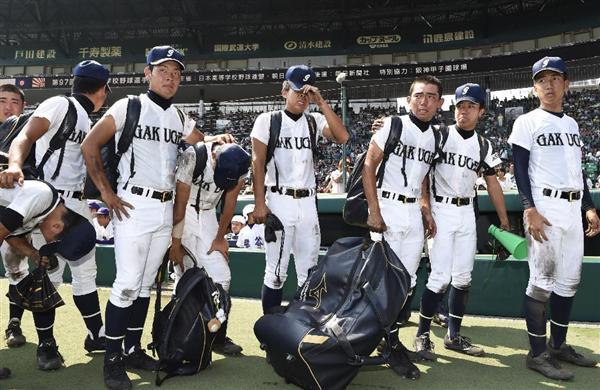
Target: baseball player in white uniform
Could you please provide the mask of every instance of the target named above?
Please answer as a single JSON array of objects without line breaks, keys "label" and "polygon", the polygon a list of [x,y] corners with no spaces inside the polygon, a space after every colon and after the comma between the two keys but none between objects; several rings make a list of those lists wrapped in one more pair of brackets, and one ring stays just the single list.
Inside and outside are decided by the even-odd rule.
[{"label": "baseball player in white uniform", "polygon": [[243,217],[245,218],[246,224],[240,231],[236,242],[236,246],[241,248],[263,250],[265,249],[265,225],[256,223],[254,216],[255,204],[247,204],[242,211]]},{"label": "baseball player in white uniform", "polygon": [[[225,235],[236,207],[238,195],[245,181],[250,163],[250,156],[237,144],[220,145],[203,142],[188,146],[178,159],[176,179],[177,179],[173,225],[179,227],[184,220],[183,230],[173,229],[170,259],[181,266],[174,269],[177,279],[183,274],[183,270],[192,266],[191,259],[184,263],[184,253],[182,244],[196,256],[200,266],[204,267],[214,282],[220,284],[228,293],[231,280],[231,274],[228,262],[228,244]],[[212,346],[213,351],[225,355],[235,356],[242,352],[242,347],[236,344],[227,336],[228,320],[222,325]],[[195,148],[206,148],[208,155],[203,174],[194,181],[192,176],[198,164]],[[217,222],[216,207],[223,197],[223,207]]]},{"label": "baseball player in white uniform", "polygon": [[[584,232],[581,215],[584,209],[588,225],[585,235],[589,237],[596,235],[600,230],[600,222],[582,172],[582,144],[577,123],[563,112],[563,100],[569,85],[565,63],[560,57],[543,57],[532,66],[534,90],[540,101],[539,108],[517,118],[508,141],[512,145],[516,182],[524,209],[524,225],[528,242],[528,259],[530,274],[525,300],[525,316],[531,349],[526,360],[527,367],[553,379],[567,380],[573,378],[573,373],[561,367],[557,360],[565,361],[579,366],[594,367],[597,362],[580,354],[565,342],[573,299],[580,281],[583,252]],[[551,336],[546,346],[546,304],[550,302]]]},{"label": "baseball player in white uniform", "polygon": [[[473,203],[478,172],[483,171],[489,196],[497,211],[503,229],[510,230],[502,189],[495,176],[495,167],[502,162],[488,140],[480,137],[475,130],[479,119],[485,114],[486,92],[477,84],[468,83],[457,87],[455,95],[455,124],[439,131],[448,132],[441,156],[429,176],[428,195],[424,192],[421,207],[430,208],[436,227],[436,233],[429,254],[431,270],[427,284],[421,299],[419,326],[414,344],[418,357],[427,360],[435,360],[432,343],[429,336],[431,322],[450,283],[448,331],[443,341],[446,348],[471,355],[478,356],[484,353],[483,349],[470,343],[469,339],[460,335],[460,328],[467,301],[476,251],[477,237],[475,214]],[[480,150],[487,143],[487,153],[481,162],[482,154],[486,149]]]},{"label": "baseball player in white uniform", "polygon": [[254,217],[257,223],[265,224],[267,213],[272,212],[283,223],[285,234],[280,258],[281,232],[277,233],[277,242],[266,243],[266,268],[262,296],[263,312],[267,312],[281,304],[283,285],[286,279],[290,253],[293,249],[299,287],[305,282],[309,268],[317,263],[320,240],[320,231],[316,206],[316,184],[312,148],[310,137],[309,122],[304,114],[311,102],[316,104],[323,114],[310,113],[316,123],[316,143],[319,137],[324,137],[337,143],[345,143],[349,137],[348,133],[341,120],[322,97],[318,88],[314,86],[316,76],[313,70],[305,65],[297,65],[289,68],[286,72],[281,94],[285,99],[285,107],[281,114],[282,118],[279,139],[265,173],[265,167],[272,112],[263,113],[258,116],[251,131],[252,145],[252,162],[255,203]]},{"label": "baseball player in white uniform", "polygon": [[[4,124],[7,119],[12,116],[21,116],[25,106],[25,96],[23,91],[19,88],[11,84],[4,84],[0,86],[0,125]],[[0,252],[5,270],[6,270],[5,276],[12,282],[17,282],[29,274],[27,259],[14,252],[13,248],[7,243],[3,243],[0,247]],[[26,339],[22,332],[20,325],[24,310],[9,299],[9,322],[5,334],[7,346],[11,347],[18,347],[25,344]],[[0,137],[4,138],[12,128],[10,120],[6,125],[1,127]],[[14,284],[10,283],[9,289],[13,288]]]},{"label": "baseball player in white uniform", "polygon": [[[113,389],[128,389],[132,385],[125,371],[125,363],[131,367],[152,370],[156,369],[156,361],[145,353],[141,347],[140,342],[149,304],[150,290],[171,238],[173,215],[173,192],[175,188],[175,169],[179,144],[183,137],[191,144],[204,140],[204,134],[195,129],[195,122],[187,116],[181,116],[171,102],[178,89],[184,67],[182,54],[170,46],[157,46],[149,51],[144,72],[149,84],[149,91],[140,95],[141,109],[137,128],[131,145],[121,158],[118,166],[119,176],[116,195],[112,189],[103,170],[100,150],[114,135],[119,140],[125,123],[128,102],[127,98],[117,101],[96,124],[82,145],[88,171],[108,208],[116,215],[114,219],[116,275],[106,310],[106,351],[104,363],[104,380],[107,387]],[[130,165],[133,157],[135,162],[133,172]]]},{"label": "baseball player in white uniform", "polygon": [[[441,82],[433,76],[426,75],[415,78],[411,86],[407,100],[410,106],[410,114],[401,116],[402,130],[398,145],[390,155],[386,165],[381,184],[377,183],[376,172],[383,159],[385,144],[389,136],[392,122],[390,116],[384,119],[383,127],[373,135],[367,152],[363,173],[363,185],[369,209],[368,225],[372,231],[382,233],[390,246],[401,260],[411,276],[411,289],[416,285],[416,272],[420,263],[425,235],[423,221],[426,225],[428,236],[435,236],[435,224],[429,210],[419,208],[422,186],[435,156],[435,139],[431,121],[443,103]],[[398,339],[399,318],[391,332],[391,350],[401,351],[405,349]],[[419,375],[418,368],[412,364],[409,370],[397,373],[416,379]]]},{"label": "baseball player in white uniform", "polygon": [[[54,152],[47,161],[39,175],[56,188],[63,198],[67,207],[88,219],[91,217],[86,201],[81,199],[85,178],[85,167],[79,146],[90,129],[89,113],[98,111],[103,105],[110,90],[107,83],[109,76],[108,70],[97,62],[88,60],[80,63],[73,69],[73,78],[72,97],[68,98],[75,107],[77,116],[75,128],[63,148]],[[39,105],[23,129],[12,143],[9,154],[9,167],[0,174],[0,187],[9,188],[23,181],[23,164],[35,142],[36,168],[43,161],[51,139],[59,129],[68,111],[69,103],[66,97],[57,96],[46,100]],[[96,274],[95,248],[78,261],[69,263],[73,279],[72,286],[74,301],[84,319],[88,332],[83,346],[88,352],[104,350],[103,326],[95,280]],[[39,341],[37,353],[38,367],[44,370],[57,369],[63,364],[53,336],[53,329],[55,310],[33,314]],[[59,255],[59,266],[48,273],[51,280],[55,285],[60,284],[66,262]],[[38,248],[46,242],[41,235],[34,234],[32,238],[34,246]]]}]

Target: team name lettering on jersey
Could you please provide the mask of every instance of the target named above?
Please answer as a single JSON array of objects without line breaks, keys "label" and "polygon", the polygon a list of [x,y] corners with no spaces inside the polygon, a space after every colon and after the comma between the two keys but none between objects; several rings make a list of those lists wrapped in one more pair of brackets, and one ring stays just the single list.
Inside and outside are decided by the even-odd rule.
[{"label": "team name lettering on jersey", "polygon": [[310,137],[280,137],[276,145],[276,148],[291,149],[295,149],[299,150],[304,149],[311,149]]},{"label": "team name lettering on jersey", "polygon": [[441,162],[446,164],[461,167],[465,167],[470,170],[477,172],[479,168],[480,162],[475,160],[468,156],[452,152],[446,152]]},{"label": "team name lettering on jersey", "polygon": [[[202,190],[207,192],[212,192],[216,194],[223,192],[223,190],[218,187],[214,186],[215,187],[211,190],[211,183],[205,182],[203,182],[201,187],[201,191]],[[195,182],[194,184],[200,184],[196,182]]]},{"label": "team name lettering on jersey", "polygon": [[[433,160],[434,155],[432,151],[425,149],[415,147],[415,146],[403,144],[400,140],[398,144],[392,153],[402,158],[404,156],[408,159],[420,161],[426,163],[430,165]],[[415,159],[415,151],[417,156]]]},{"label": "team name lettering on jersey", "polygon": [[86,135],[86,133],[79,130],[75,130],[68,138],[68,141],[75,142],[73,143],[81,144]]},{"label": "team name lettering on jersey", "polygon": [[536,143],[541,146],[564,146],[565,144],[562,137],[564,135],[568,146],[574,146],[581,147],[581,142],[580,138],[578,134],[566,133],[554,132],[556,133],[545,133],[538,135],[536,139]]},{"label": "team name lettering on jersey", "polygon": [[160,127],[152,126],[144,126],[144,128],[138,124],[135,132],[134,137],[143,140],[147,140],[152,141],[159,142],[161,141],[160,134],[162,133],[164,142],[175,144],[179,144],[183,134],[182,132],[175,130],[166,128],[162,128],[162,132]]}]

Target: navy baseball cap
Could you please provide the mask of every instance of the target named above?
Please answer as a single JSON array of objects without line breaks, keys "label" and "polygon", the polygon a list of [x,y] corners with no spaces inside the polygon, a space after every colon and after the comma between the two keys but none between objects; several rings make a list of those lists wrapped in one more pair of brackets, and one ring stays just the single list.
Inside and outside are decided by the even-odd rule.
[{"label": "navy baseball cap", "polygon": [[67,260],[72,261],[78,260],[91,251],[95,247],[96,237],[96,233],[92,224],[87,220],[83,220],[83,221],[70,228],[64,235],[61,240],[43,245],[39,250],[40,256],[46,256],[54,254],[58,254]]},{"label": "navy baseball cap", "polygon": [[532,78],[535,79],[536,75],[543,71],[548,70],[556,72],[562,74],[566,74],[566,65],[562,58],[558,57],[550,57],[546,56],[535,63],[532,67]]},{"label": "navy baseball cap", "polygon": [[88,208],[89,208],[93,209],[97,211],[101,207],[99,203],[93,200],[88,200]]},{"label": "navy baseball cap", "polygon": [[156,46],[151,49],[148,53],[147,58],[147,65],[157,65],[163,63],[167,61],[175,61],[180,65],[182,70],[185,69],[184,60],[184,55],[180,52],[174,48],[170,46]]},{"label": "navy baseball cap", "polygon": [[108,86],[109,73],[108,69],[98,62],[93,60],[84,60],[76,65],[73,71],[73,76],[85,78],[94,79],[104,83],[110,90],[110,86]]},{"label": "navy baseball cap", "polygon": [[292,89],[296,91],[300,91],[305,85],[314,85],[316,80],[316,75],[314,71],[309,67],[305,65],[293,65],[286,71],[285,78],[290,84]]},{"label": "navy baseball cap", "polygon": [[216,153],[216,165],[214,173],[214,182],[216,186],[224,190],[228,190],[236,186],[241,177],[247,174],[250,164],[250,155],[242,148],[236,144],[227,144],[219,147]]},{"label": "navy baseball cap", "polygon": [[109,215],[109,211],[108,208],[104,207],[98,208],[97,215],[102,215],[107,216]]},{"label": "navy baseball cap", "polygon": [[463,101],[469,101],[473,103],[478,103],[481,107],[485,106],[486,100],[486,93],[480,85],[473,83],[468,83],[458,87],[455,92],[456,104]]}]

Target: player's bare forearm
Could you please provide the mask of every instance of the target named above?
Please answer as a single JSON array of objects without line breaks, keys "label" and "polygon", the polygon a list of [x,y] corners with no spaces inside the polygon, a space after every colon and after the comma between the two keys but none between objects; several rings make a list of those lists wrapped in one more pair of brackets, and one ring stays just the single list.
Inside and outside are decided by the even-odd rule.
[{"label": "player's bare forearm", "polygon": [[492,175],[488,176],[484,176],[487,186],[487,190],[491,201],[494,206],[501,223],[501,227],[506,230],[510,230],[510,225],[505,204],[504,194],[500,185],[498,181],[495,176]]},{"label": "player's bare forearm", "polygon": [[368,149],[363,168],[362,176],[363,186],[369,209],[373,213],[380,213],[379,205],[377,197],[376,186],[376,171],[383,158],[383,151],[373,142],[371,142]]},{"label": "player's bare forearm", "polygon": [[21,256],[28,257],[34,256],[39,252],[35,248],[26,238],[21,236],[11,237],[6,238],[7,243],[11,246],[14,252]]},{"label": "player's bare forearm", "polygon": [[426,211],[430,212],[431,208],[430,194],[429,189],[429,175],[426,175],[421,185],[421,197],[419,201],[422,212]]},{"label": "player's bare forearm", "polygon": [[176,184],[176,189],[174,205],[173,210],[173,224],[174,226],[184,221],[186,208],[188,203],[191,190],[190,186],[178,180]]},{"label": "player's bare forearm", "polygon": [[101,148],[114,136],[116,129],[114,119],[110,116],[105,116],[98,121],[84,139],[81,145],[81,149],[86,165],[87,170],[97,189],[104,195],[114,193],[104,171],[101,155]]},{"label": "player's bare forearm", "polygon": [[327,102],[323,101],[319,108],[325,117],[327,122],[327,126],[325,127],[323,135],[328,139],[338,144],[344,144],[348,141],[349,137],[348,132],[341,119],[331,108]]},{"label": "player's bare forearm", "polygon": [[227,191],[225,198],[223,210],[219,220],[219,225],[216,237],[224,237],[230,225],[235,209],[237,202],[237,198],[244,184],[244,180],[242,178],[235,187]]},{"label": "player's bare forearm", "polygon": [[195,144],[199,142],[203,142],[205,139],[205,134],[200,130],[196,128],[194,128],[192,132],[185,137],[184,136],[184,141],[187,143],[191,145]]},{"label": "player's bare forearm", "polygon": [[267,145],[259,141],[255,138],[252,138],[252,164],[253,186],[253,191],[256,205],[264,206],[266,204],[265,193],[265,163],[266,159]]}]

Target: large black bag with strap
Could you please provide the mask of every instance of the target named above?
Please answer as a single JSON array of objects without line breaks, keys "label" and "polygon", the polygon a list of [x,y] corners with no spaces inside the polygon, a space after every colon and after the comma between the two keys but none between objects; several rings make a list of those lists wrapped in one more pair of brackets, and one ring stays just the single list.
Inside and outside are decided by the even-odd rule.
[{"label": "large black bag with strap", "polygon": [[[213,282],[204,269],[197,266],[197,261],[188,249],[184,247],[186,254],[192,261],[194,266],[186,270],[178,282],[174,293],[168,304],[161,308],[161,287],[167,272],[169,250],[165,255],[156,280],[157,288],[157,296],[152,331],[152,343],[147,347],[159,356],[158,368],[156,375],[156,385],[160,386],[168,378],[181,375],[193,375],[209,366],[212,360],[212,345],[218,333],[209,331],[213,325],[220,326],[220,322],[227,318],[230,306],[230,300],[228,295],[220,285]],[[161,378],[161,372],[167,374]]]},{"label": "large black bag with strap", "polygon": [[349,237],[336,240],[327,253],[311,271],[305,284],[283,313],[264,315],[255,323],[254,332],[267,354],[267,359],[277,373],[288,381],[306,389],[345,389],[363,365],[388,363],[389,356],[369,357],[383,337],[387,335],[406,299],[410,288],[410,276],[386,242],[375,242],[359,237]]}]

